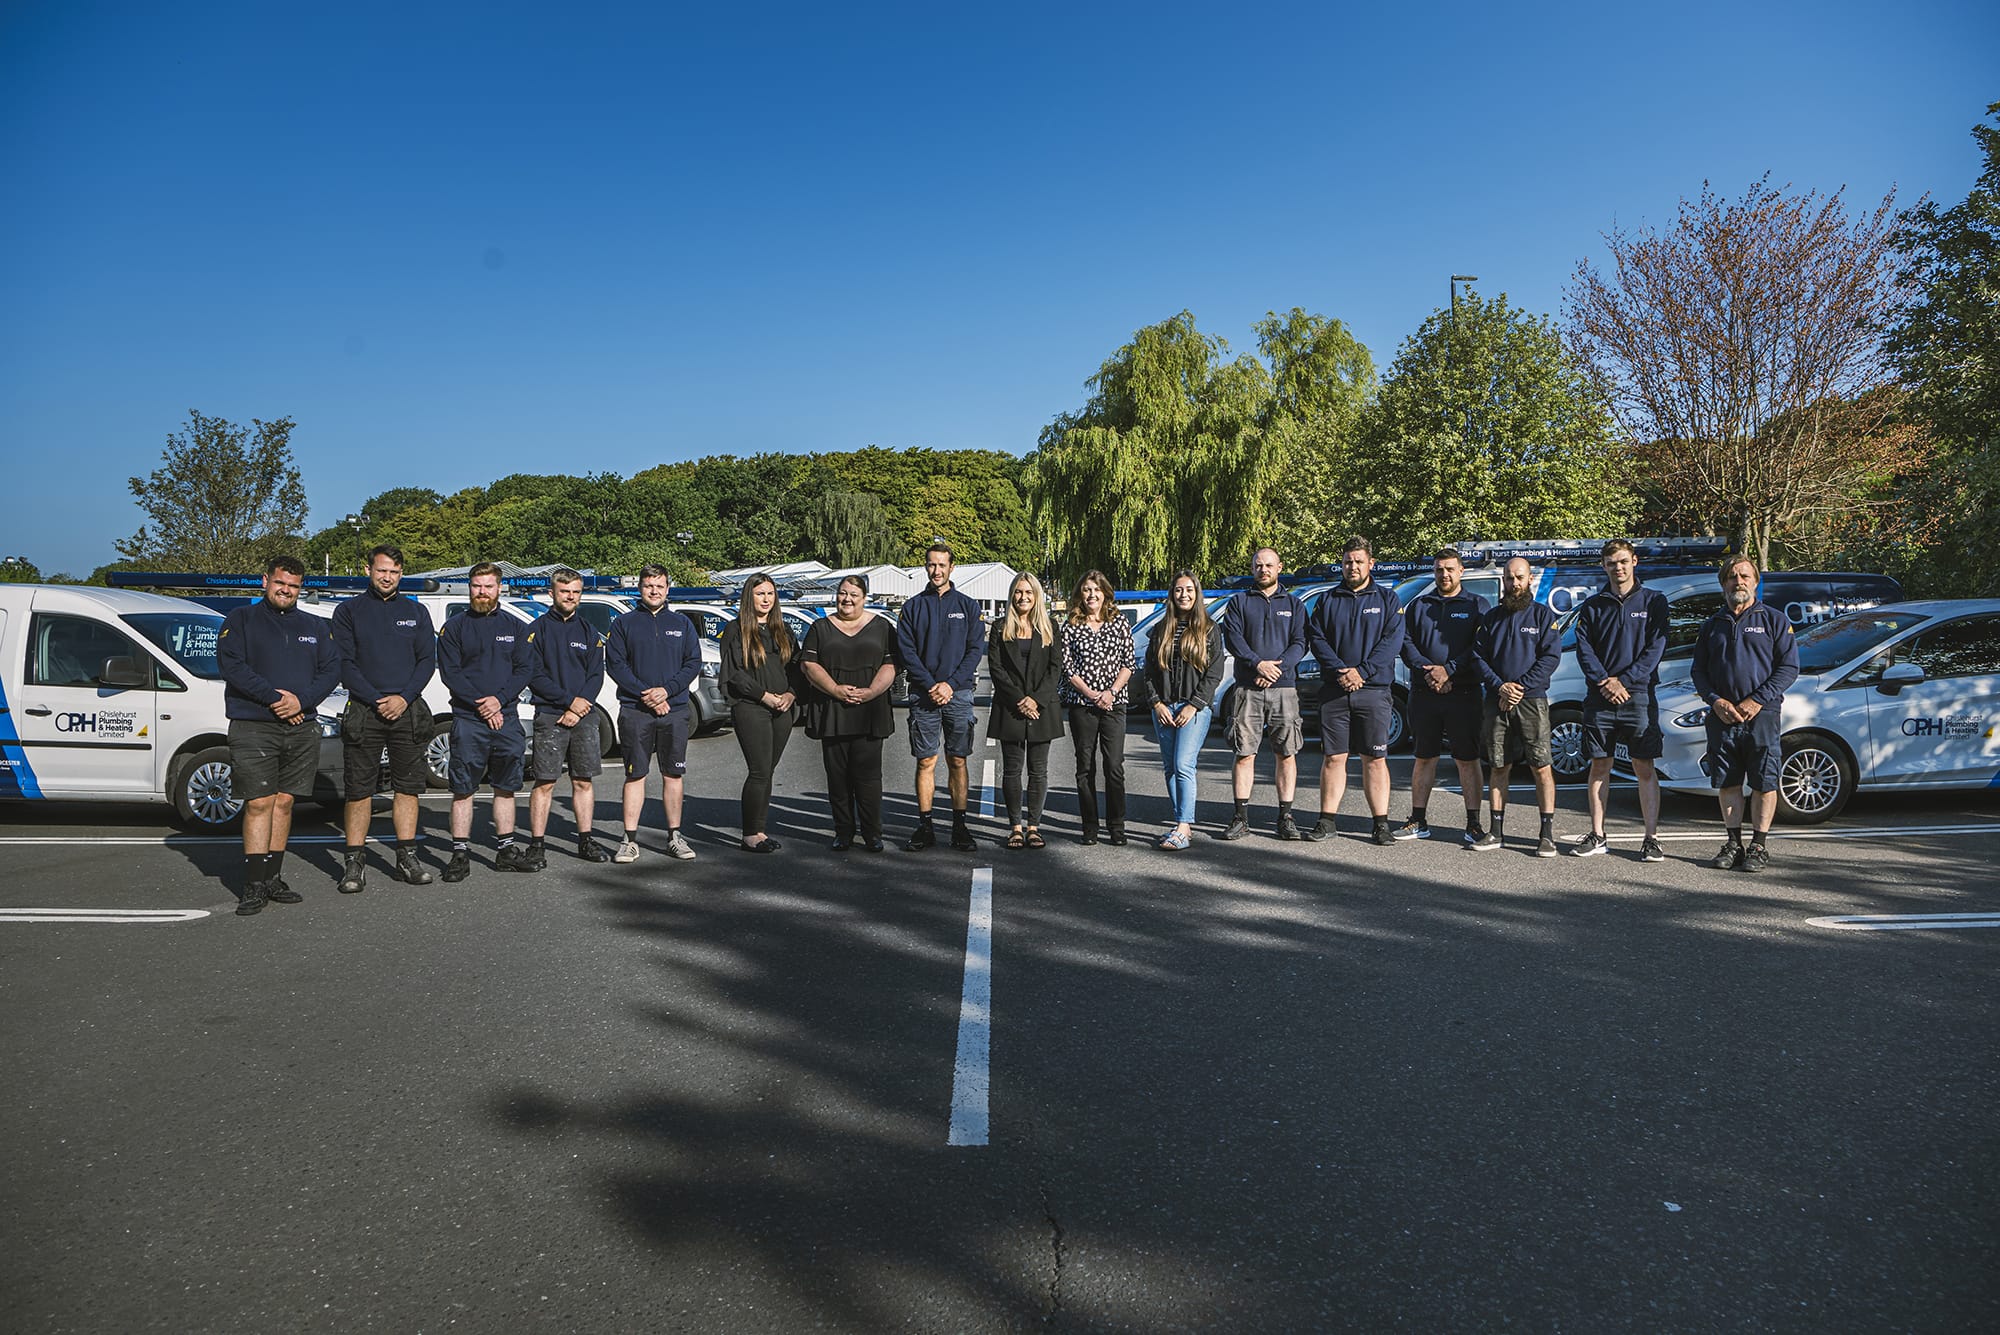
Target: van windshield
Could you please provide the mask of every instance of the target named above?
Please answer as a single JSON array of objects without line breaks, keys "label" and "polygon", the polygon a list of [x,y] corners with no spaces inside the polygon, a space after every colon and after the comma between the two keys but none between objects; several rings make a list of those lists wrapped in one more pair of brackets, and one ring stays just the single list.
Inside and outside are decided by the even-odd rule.
[{"label": "van windshield", "polygon": [[179,665],[195,676],[207,680],[220,680],[217,650],[224,618],[219,613],[187,612],[158,612],[125,614],[120,618],[149,642],[166,653]]},{"label": "van windshield", "polygon": [[1882,641],[1925,619],[1923,614],[1882,609],[1851,613],[1818,624],[1798,634],[1796,640],[1800,672],[1809,675],[1820,675],[1839,667]]}]

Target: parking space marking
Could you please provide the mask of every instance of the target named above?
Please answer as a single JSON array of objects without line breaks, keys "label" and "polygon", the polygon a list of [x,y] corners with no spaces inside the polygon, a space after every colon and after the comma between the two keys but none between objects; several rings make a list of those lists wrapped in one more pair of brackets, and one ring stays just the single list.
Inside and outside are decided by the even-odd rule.
[{"label": "parking space marking", "polygon": [[209,911],[196,909],[86,909],[16,908],[0,907],[0,923],[170,923],[196,920],[210,916]]},{"label": "parking space marking", "polygon": [[[1773,840],[1793,840],[1930,836],[1989,835],[1997,832],[1992,824],[1954,824],[1953,825],[1871,826],[1866,827],[1771,830],[1767,837]],[[1701,831],[1661,831],[1657,836],[1661,841],[1687,840],[1716,840],[1719,830],[1710,829]],[[1609,842],[1637,842],[1643,838],[1643,833],[1621,832],[1607,835]]]},{"label": "parking space marking", "polygon": [[983,1146],[989,1144],[989,1072],[991,1025],[991,996],[992,868],[984,867],[973,870],[969,905],[960,1014],[954,1064],[951,1108],[947,1144],[953,1146]]},{"label": "parking space marking", "polygon": [[984,817],[993,817],[996,811],[995,790],[995,760],[988,759],[983,762],[982,770],[981,813]]},{"label": "parking space marking", "polygon": [[1940,930],[1978,928],[2000,928],[2000,912],[1945,914],[1859,915],[1814,918],[1806,920],[1808,925],[1848,931]]}]

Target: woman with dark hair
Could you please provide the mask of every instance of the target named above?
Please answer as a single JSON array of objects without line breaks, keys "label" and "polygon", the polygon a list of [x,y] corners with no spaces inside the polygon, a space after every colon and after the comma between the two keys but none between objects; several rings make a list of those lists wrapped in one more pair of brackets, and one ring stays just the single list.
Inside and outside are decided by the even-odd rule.
[{"label": "woman with dark hair", "polygon": [[869,852],[881,852],[882,742],[893,730],[893,713],[888,693],[896,675],[894,625],[866,608],[867,582],[860,575],[848,575],[838,583],[833,614],[811,624],[801,654],[804,677],[814,692],[806,711],[807,734],[821,741],[835,834],[834,851],[848,850],[858,837]]},{"label": "woman with dark hair", "polygon": [[1063,723],[1057,701],[1061,662],[1043,588],[1036,576],[1026,572],[1016,575],[1010,587],[1007,612],[990,633],[987,655],[994,688],[988,733],[1001,744],[1003,759],[1003,790],[1011,830],[1005,842],[1009,849],[1046,847],[1038,827],[1047,790],[1047,755],[1051,741],[1062,733]]},{"label": "woman with dark hair", "polygon": [[1115,593],[1106,575],[1092,569],[1080,580],[1070,601],[1067,621],[1063,629],[1061,701],[1065,706],[1076,755],[1076,784],[1084,844],[1096,844],[1099,830],[1096,777],[1100,758],[1103,771],[1108,842],[1117,846],[1126,844],[1123,761],[1128,683],[1134,671],[1134,643],[1128,623],[1115,611]]},{"label": "woman with dark hair", "polygon": [[1191,572],[1182,571],[1172,580],[1166,614],[1155,629],[1147,652],[1142,682],[1153,715],[1176,824],[1157,842],[1160,848],[1177,852],[1189,848],[1197,803],[1199,754],[1210,727],[1215,692],[1220,683],[1225,656],[1221,628],[1208,616],[1200,584]]},{"label": "woman with dark hair", "polygon": [[768,575],[758,574],[747,581],[742,590],[737,620],[724,630],[721,686],[731,705],[734,732],[746,762],[747,772],[741,793],[743,849],[772,854],[781,846],[765,832],[773,776],[790,737],[796,693],[791,674],[797,647],[779,609],[776,585]]}]

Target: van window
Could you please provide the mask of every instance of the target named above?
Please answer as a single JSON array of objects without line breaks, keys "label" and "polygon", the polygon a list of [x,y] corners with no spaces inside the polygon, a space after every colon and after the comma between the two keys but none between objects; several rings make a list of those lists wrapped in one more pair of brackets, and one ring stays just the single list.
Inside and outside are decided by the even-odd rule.
[{"label": "van window", "polygon": [[1895,648],[1893,661],[1914,663],[1923,669],[1928,680],[2000,674],[2000,616],[1980,616],[1962,619],[1912,637]]},{"label": "van window", "polygon": [[1703,625],[1723,608],[1723,594],[1719,589],[1697,593],[1669,602],[1669,622],[1666,654],[1670,657],[1690,656]]},{"label": "van window", "polygon": [[138,645],[111,625],[89,618],[49,613],[37,613],[31,622],[27,680],[30,685],[74,687],[96,687],[105,659],[113,657],[136,657],[149,664],[154,660]]},{"label": "van window", "polygon": [[[127,614],[120,618],[191,674],[204,680],[221,680],[217,653],[223,617],[210,613],[159,612]],[[185,689],[162,670],[162,689]]]},{"label": "van window", "polygon": [[581,602],[578,606],[578,615],[597,633],[608,636],[612,623],[620,614],[616,608],[608,604],[592,602]]}]

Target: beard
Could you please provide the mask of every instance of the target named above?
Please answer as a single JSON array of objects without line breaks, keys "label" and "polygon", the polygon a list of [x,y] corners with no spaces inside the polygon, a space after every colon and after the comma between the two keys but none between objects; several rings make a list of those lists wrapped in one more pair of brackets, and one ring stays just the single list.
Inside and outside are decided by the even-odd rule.
[{"label": "beard", "polygon": [[490,613],[498,608],[498,596],[486,597],[476,594],[470,594],[469,598],[471,610],[481,615]]},{"label": "beard", "polygon": [[1734,608],[1744,608],[1754,601],[1754,593],[1751,589],[1739,588],[1730,591],[1727,596],[1730,605]]},{"label": "beard", "polygon": [[1531,591],[1523,591],[1519,593],[1503,593],[1500,598],[1500,606],[1507,611],[1512,612],[1520,611],[1534,602]]}]

